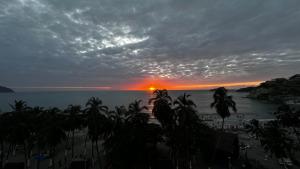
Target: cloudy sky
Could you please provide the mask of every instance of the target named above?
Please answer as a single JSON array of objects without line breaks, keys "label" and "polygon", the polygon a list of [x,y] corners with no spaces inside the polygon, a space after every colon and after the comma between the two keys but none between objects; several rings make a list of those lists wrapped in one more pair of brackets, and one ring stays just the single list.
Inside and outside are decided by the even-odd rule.
[{"label": "cloudy sky", "polygon": [[131,0],[0,0],[0,84],[12,87],[89,87],[93,86],[106,87],[113,89],[123,89],[147,81],[160,79],[166,83],[185,85],[191,85],[225,83],[254,82],[277,77],[287,77],[300,72],[300,0],[294,0]]}]

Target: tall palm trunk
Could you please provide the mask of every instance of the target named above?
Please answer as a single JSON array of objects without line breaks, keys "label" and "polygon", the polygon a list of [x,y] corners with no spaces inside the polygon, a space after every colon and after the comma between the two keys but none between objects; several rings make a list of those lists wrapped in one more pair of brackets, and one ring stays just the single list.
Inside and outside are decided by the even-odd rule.
[{"label": "tall palm trunk", "polygon": [[40,169],[40,159],[39,159],[41,154],[40,149],[39,147],[38,149],[38,154],[39,158],[37,159],[36,168],[36,169]]},{"label": "tall palm trunk", "polygon": [[74,156],[74,136],[75,130],[73,130],[72,133],[72,159]]},{"label": "tall palm trunk", "polygon": [[92,139],[91,143],[92,141],[91,146],[92,161],[92,167],[94,167],[94,141]]},{"label": "tall palm trunk", "polygon": [[97,156],[98,160],[99,168],[102,168],[101,158],[100,155],[98,143],[98,140],[96,140],[96,146]]},{"label": "tall palm trunk", "polygon": [[94,159],[94,141],[92,141],[91,148],[92,159],[93,157]]},{"label": "tall palm trunk", "polygon": [[10,143],[8,149],[6,156],[6,160],[8,160],[9,156],[9,155],[12,150],[11,150],[13,145]]},{"label": "tall palm trunk", "polygon": [[38,155],[39,159],[38,157],[36,164],[36,169],[40,169],[40,167],[41,161],[40,163],[41,159],[40,160],[41,156],[41,149],[39,145],[38,148]]},{"label": "tall palm trunk", "polygon": [[[87,135],[85,136],[85,142],[84,142],[84,152],[86,153],[84,155],[86,156],[87,154],[86,154],[87,153],[87,140],[88,140],[88,136]],[[85,158],[86,158],[86,157]]]},{"label": "tall palm trunk", "polygon": [[222,118],[222,132],[224,129],[224,118]]},{"label": "tall palm trunk", "polygon": [[28,153],[26,143],[25,142],[23,143],[24,151],[25,165],[25,169],[28,169]]},{"label": "tall palm trunk", "polygon": [[84,144],[84,155],[85,165],[84,169],[87,169],[87,143],[88,137],[86,134]]},{"label": "tall palm trunk", "polygon": [[66,149],[69,145],[69,143],[70,137],[69,139],[70,135],[70,132],[68,130],[67,132],[66,136],[67,134],[66,140],[65,144],[66,143],[65,147],[66,145]]},{"label": "tall palm trunk", "polygon": [[51,151],[51,159],[50,157],[51,162],[49,163],[52,163],[52,167],[51,165],[52,169],[55,169],[55,147],[53,147]]},{"label": "tall palm trunk", "polygon": [[0,161],[1,159],[0,164],[0,169],[4,168],[3,167],[4,153],[4,142],[5,141],[1,140],[1,153],[0,151],[1,155],[0,153],[1,156],[0,159],[1,157]]}]

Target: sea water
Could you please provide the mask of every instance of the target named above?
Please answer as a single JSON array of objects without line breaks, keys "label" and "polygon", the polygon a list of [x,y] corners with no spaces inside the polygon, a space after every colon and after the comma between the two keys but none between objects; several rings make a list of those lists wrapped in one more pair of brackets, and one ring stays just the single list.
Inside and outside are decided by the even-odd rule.
[{"label": "sea water", "polygon": [[[49,92],[27,92],[5,93],[0,93],[0,108],[1,112],[11,111],[9,104],[13,104],[15,100],[25,100],[28,106],[41,106],[46,108],[51,107],[57,107],[61,109],[66,108],[69,104],[85,106],[86,103],[90,97],[98,97],[102,100],[104,105],[108,106],[110,109],[114,109],[115,106],[119,106],[123,105],[127,107],[129,103],[130,103],[136,100],[143,100],[142,104],[148,106],[151,110],[151,105],[148,104],[149,99],[153,97],[152,93],[148,91],[54,91]],[[247,93],[229,92],[229,95],[232,95],[237,107],[237,113],[232,113],[232,117],[228,118],[227,121],[235,121],[238,119],[236,117],[242,118],[247,120],[255,118],[258,119],[271,119],[275,118],[273,114],[278,106],[276,105],[247,98],[246,99]],[[192,99],[197,106],[197,110],[199,115],[206,114],[210,114],[214,115],[216,113],[215,109],[210,108],[210,105],[213,101],[213,92],[207,91],[168,91],[173,100],[184,93],[190,94]]]}]

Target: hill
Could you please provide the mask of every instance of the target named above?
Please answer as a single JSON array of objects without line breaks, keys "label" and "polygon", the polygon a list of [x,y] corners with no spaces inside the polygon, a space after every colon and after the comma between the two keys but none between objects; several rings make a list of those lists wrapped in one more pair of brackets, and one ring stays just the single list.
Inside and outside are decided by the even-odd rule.
[{"label": "hill", "polygon": [[11,89],[6,87],[0,86],[0,93],[12,93],[15,92]]},{"label": "hill", "polygon": [[257,87],[244,87],[246,88],[241,88],[236,90],[236,92],[250,92],[256,88]]},{"label": "hill", "polygon": [[280,78],[272,79],[272,80],[261,83],[259,86],[255,87],[249,91],[249,98],[259,99],[260,100],[264,100],[276,103],[296,102],[300,102],[300,74],[297,74],[287,79],[285,78]]}]

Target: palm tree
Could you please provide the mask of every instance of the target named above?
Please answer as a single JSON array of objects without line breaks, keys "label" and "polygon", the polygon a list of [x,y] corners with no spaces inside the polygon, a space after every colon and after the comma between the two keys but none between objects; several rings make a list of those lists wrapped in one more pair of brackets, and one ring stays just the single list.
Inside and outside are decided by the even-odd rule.
[{"label": "palm tree", "polygon": [[20,113],[27,111],[29,108],[27,105],[27,103],[25,101],[21,100],[17,101],[19,100],[15,100],[13,105],[10,104],[11,109],[12,107],[13,112]]},{"label": "palm tree", "polygon": [[222,120],[222,131],[224,128],[224,120],[225,118],[230,116],[231,114],[229,108],[233,108],[231,109],[235,112],[237,111],[236,107],[236,103],[232,100],[232,96],[228,96],[227,94],[227,90],[223,87],[221,87],[216,89],[213,96],[215,102],[211,103],[211,108],[215,108],[217,113],[221,116]]},{"label": "palm tree", "polygon": [[50,108],[43,113],[43,119],[44,124],[41,130],[42,133],[44,133],[42,136],[45,141],[47,147],[49,148],[50,152],[49,157],[50,155],[50,161],[49,166],[53,168],[54,169],[55,167],[55,162],[56,148],[66,137],[65,133],[63,129],[63,117],[60,113],[62,112],[57,108]]},{"label": "palm tree", "polygon": [[147,120],[147,121],[143,121],[140,123],[146,123],[148,122],[148,114],[147,114],[142,111],[147,110],[149,109],[145,106],[141,106],[142,100],[135,100],[134,102],[130,103],[128,107],[127,120],[131,121],[140,120]]},{"label": "palm tree", "polygon": [[103,137],[106,130],[107,130],[108,122],[107,114],[108,108],[107,106],[102,105],[102,101],[99,98],[91,97],[86,104],[86,112],[88,117],[87,118],[88,134],[90,138],[92,141],[92,159],[93,157],[94,147],[94,143],[96,143],[96,148],[99,165],[100,167],[101,165],[100,153],[99,151],[98,140]]},{"label": "palm tree", "polygon": [[9,135],[9,140],[14,146],[19,145],[23,145],[24,150],[24,154],[25,166],[27,169],[29,164],[29,159],[30,145],[32,136],[31,127],[30,115],[28,113],[30,109],[31,108],[27,106],[26,102],[21,100],[19,101],[15,100],[14,105],[10,105],[10,106],[13,110],[10,117],[11,117],[11,124],[8,126],[10,131],[11,131]]},{"label": "palm tree", "polygon": [[196,109],[196,105],[190,98],[189,100],[190,95],[185,93],[184,94],[178,97],[174,102],[175,107],[174,109],[176,113],[177,117],[178,124],[183,126],[188,124],[191,121],[196,119],[197,117],[195,107]]},{"label": "palm tree", "polygon": [[72,134],[71,154],[72,158],[74,157],[74,138],[75,130],[77,129],[81,129],[83,125],[83,116],[81,108],[81,106],[77,105],[69,105],[67,109],[64,112],[64,113],[66,116],[66,120],[67,130],[71,132]]},{"label": "palm tree", "polygon": [[[32,142],[34,142],[36,147],[37,147],[38,156],[42,155],[41,154],[41,150],[46,147],[47,141],[44,135],[45,135],[44,130],[46,118],[44,118],[45,116],[45,111],[43,107],[32,107],[34,108],[30,109],[29,113],[31,116],[31,124],[32,130],[34,133],[33,137]],[[40,159],[38,159],[37,158],[36,169],[39,169],[40,167]],[[32,146],[34,146],[33,144]]]},{"label": "palm tree", "polygon": [[140,113],[144,110],[148,110],[149,109],[145,106],[141,106],[142,100],[135,100],[134,102],[130,103],[128,108],[128,112],[131,113],[135,114],[136,113]]},{"label": "palm tree", "polygon": [[[179,162],[180,168],[190,168],[192,163],[192,158],[195,154],[197,151],[198,147],[196,146],[197,142],[197,138],[198,126],[200,123],[199,119],[196,113],[196,106],[194,102],[190,99],[190,95],[184,93],[184,94],[178,97],[174,102],[175,119],[176,123],[173,133],[170,138],[171,144],[172,145],[173,144],[172,149],[173,155],[175,158],[184,159],[180,161]],[[178,164],[178,160],[174,159],[176,160],[174,161],[176,165]]]},{"label": "palm tree", "polygon": [[11,122],[11,119],[9,117],[9,113],[1,113],[0,116],[0,169],[2,169],[4,160],[4,150],[5,142],[7,141],[9,133],[8,126]]},{"label": "palm tree", "polygon": [[149,118],[149,114],[142,111],[146,109],[146,107],[141,105],[141,100],[137,100],[130,104],[127,112],[126,107],[116,107],[116,110],[109,113],[111,123],[111,133],[107,135],[104,141],[104,148],[106,156],[107,168],[122,169],[129,169],[133,168],[148,169],[151,164],[152,158],[150,151],[152,152],[157,142],[160,138],[159,126],[148,123]]},{"label": "palm tree", "polygon": [[168,91],[164,89],[165,90],[156,90],[152,93],[154,94],[154,98],[152,98],[149,100],[149,104],[152,104],[153,102],[153,107],[152,112],[153,114],[161,124],[163,128],[169,128],[173,121],[172,116],[173,118],[172,103],[172,98],[168,95]]}]

